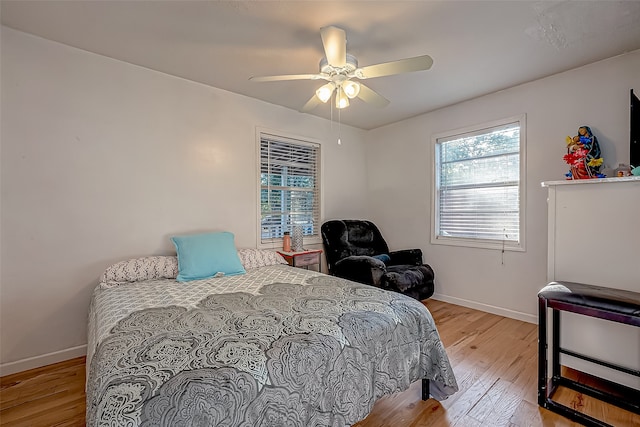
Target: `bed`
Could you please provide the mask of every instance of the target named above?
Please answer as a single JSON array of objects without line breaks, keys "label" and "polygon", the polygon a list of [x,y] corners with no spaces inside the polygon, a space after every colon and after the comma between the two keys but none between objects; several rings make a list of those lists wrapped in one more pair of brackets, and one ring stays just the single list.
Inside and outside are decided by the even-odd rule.
[{"label": "bed", "polygon": [[176,257],[145,257],[116,263],[106,270],[94,292],[90,305],[87,364],[87,426],[171,426],[194,425],[237,426],[349,426],[365,418],[379,397],[407,389],[416,380],[428,378],[431,396],[441,401],[457,391],[456,380],[432,318],[425,306],[412,298],[312,271],[290,267],[274,251],[240,250],[239,255],[247,273],[185,282],[176,282],[178,263]]}]

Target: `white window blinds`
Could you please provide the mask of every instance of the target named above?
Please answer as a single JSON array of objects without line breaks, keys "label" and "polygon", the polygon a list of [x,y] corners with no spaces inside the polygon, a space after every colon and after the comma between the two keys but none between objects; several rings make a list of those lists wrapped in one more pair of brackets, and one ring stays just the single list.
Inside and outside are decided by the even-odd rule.
[{"label": "white window blinds", "polygon": [[461,134],[436,139],[436,221],[435,225],[436,239],[458,238],[508,242],[517,245],[520,241],[520,176],[520,151],[521,147],[520,120]]},{"label": "white window blinds", "polygon": [[261,216],[261,242],[265,243],[282,237],[284,232],[291,231],[294,226],[302,226],[304,236],[319,236],[320,208],[320,181],[319,177],[320,145],[313,143],[262,133],[260,137],[260,194]]}]

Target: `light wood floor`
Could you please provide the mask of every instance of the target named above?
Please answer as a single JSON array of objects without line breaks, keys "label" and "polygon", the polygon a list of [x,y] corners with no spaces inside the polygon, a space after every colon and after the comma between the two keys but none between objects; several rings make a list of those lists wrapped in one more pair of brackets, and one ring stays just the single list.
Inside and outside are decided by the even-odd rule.
[{"label": "light wood floor", "polygon": [[[407,391],[386,397],[377,402],[372,413],[364,420],[358,423],[356,427],[392,427],[419,426],[456,427],[497,426],[522,427],[528,426],[561,427],[578,425],[537,406],[537,329],[535,325],[429,299],[426,303],[435,318],[442,339],[446,347],[461,390],[445,401],[439,402],[434,400],[422,401],[420,397],[420,382],[416,383]],[[85,372],[85,358],[78,358],[65,362],[0,378],[0,426],[84,426],[85,398],[84,390]],[[622,410],[569,390],[559,390],[555,396],[558,401],[599,418],[617,427],[640,426],[640,416]]]}]

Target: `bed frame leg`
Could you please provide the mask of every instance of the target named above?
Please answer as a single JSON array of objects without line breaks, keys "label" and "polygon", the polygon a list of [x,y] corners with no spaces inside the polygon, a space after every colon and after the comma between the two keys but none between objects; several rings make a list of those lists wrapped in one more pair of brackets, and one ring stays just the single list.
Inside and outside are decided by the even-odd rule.
[{"label": "bed frame leg", "polygon": [[422,381],[422,400],[425,401],[429,399],[429,379],[423,378]]}]

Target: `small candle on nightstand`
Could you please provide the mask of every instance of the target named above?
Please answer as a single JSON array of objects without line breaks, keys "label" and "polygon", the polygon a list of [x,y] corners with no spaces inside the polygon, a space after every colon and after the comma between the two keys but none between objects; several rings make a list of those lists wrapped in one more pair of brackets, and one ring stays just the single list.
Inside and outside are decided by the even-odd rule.
[{"label": "small candle on nightstand", "polygon": [[290,252],[291,250],[291,240],[290,233],[288,232],[284,232],[283,241],[283,251],[286,252]]}]

